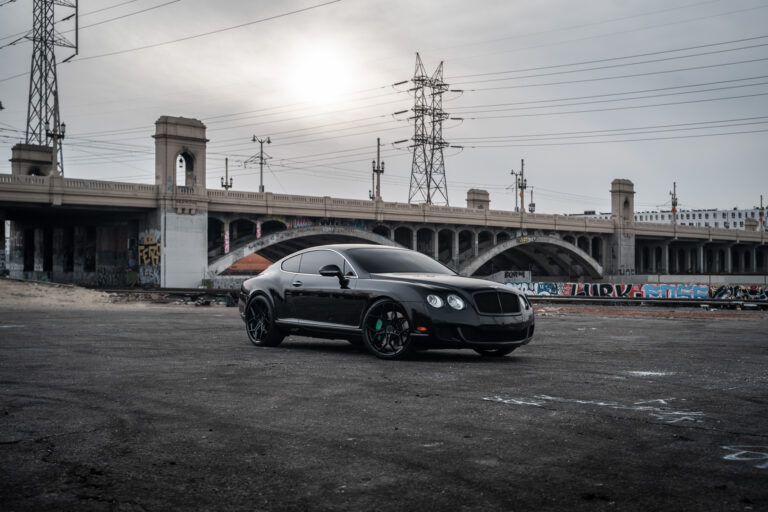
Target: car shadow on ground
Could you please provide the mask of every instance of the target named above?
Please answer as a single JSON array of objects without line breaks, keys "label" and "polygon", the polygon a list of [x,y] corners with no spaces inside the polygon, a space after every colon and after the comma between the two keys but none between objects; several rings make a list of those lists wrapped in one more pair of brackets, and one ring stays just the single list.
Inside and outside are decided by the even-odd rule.
[{"label": "car shadow on ground", "polygon": [[[417,350],[410,354],[407,358],[399,361],[453,363],[457,362],[473,364],[512,364],[524,362],[527,358],[514,352],[506,356],[498,357],[481,356],[470,349],[437,349],[433,350]],[[278,350],[287,350],[305,353],[330,354],[347,354],[355,356],[377,359],[366,350],[363,344],[353,344],[340,340],[319,340],[304,338],[293,338],[289,337],[279,346]]]}]

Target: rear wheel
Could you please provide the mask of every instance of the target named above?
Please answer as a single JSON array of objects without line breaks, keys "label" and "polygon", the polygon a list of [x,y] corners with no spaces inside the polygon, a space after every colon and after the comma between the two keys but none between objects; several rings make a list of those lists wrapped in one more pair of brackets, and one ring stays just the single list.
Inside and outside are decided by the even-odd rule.
[{"label": "rear wheel", "polygon": [[474,348],[472,349],[482,356],[489,357],[501,357],[507,355],[513,351],[518,347],[505,347],[503,348]]},{"label": "rear wheel", "polygon": [[376,356],[383,359],[398,359],[406,357],[414,348],[414,341],[410,334],[411,326],[405,311],[398,303],[387,299],[383,299],[374,303],[365,314],[363,325],[363,340],[368,350]]},{"label": "rear wheel", "polygon": [[260,346],[277,346],[283,341],[284,335],[275,324],[274,312],[272,306],[266,298],[262,296],[256,296],[249,301],[246,310],[246,316],[245,320],[247,333],[250,341],[255,345]]}]

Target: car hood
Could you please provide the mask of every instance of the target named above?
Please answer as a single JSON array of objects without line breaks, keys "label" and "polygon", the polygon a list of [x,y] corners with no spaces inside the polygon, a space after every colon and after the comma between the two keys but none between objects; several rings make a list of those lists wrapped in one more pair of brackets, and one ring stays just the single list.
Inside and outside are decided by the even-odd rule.
[{"label": "car hood", "polygon": [[482,290],[495,289],[513,291],[502,284],[487,280],[451,275],[438,274],[398,273],[383,273],[381,274],[372,274],[371,277],[377,279],[392,280],[430,286],[436,286],[463,290],[471,293]]}]

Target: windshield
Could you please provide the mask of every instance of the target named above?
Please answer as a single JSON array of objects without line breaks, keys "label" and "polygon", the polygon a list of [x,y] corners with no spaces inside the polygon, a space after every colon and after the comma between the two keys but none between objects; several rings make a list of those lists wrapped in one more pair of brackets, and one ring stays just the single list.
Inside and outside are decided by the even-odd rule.
[{"label": "windshield", "polygon": [[397,250],[372,247],[374,248],[363,248],[351,249],[347,251],[364,270],[370,273],[423,273],[455,275],[454,272],[433,259],[419,252],[408,250]]}]

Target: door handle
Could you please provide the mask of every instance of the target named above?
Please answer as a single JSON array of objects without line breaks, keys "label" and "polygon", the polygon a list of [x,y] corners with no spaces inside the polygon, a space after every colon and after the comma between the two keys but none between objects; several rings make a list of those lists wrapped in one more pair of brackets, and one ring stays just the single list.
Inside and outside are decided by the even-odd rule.
[{"label": "door handle", "polygon": [[301,281],[297,280],[296,280],[291,283],[293,287],[298,287],[302,286],[303,283]]}]

